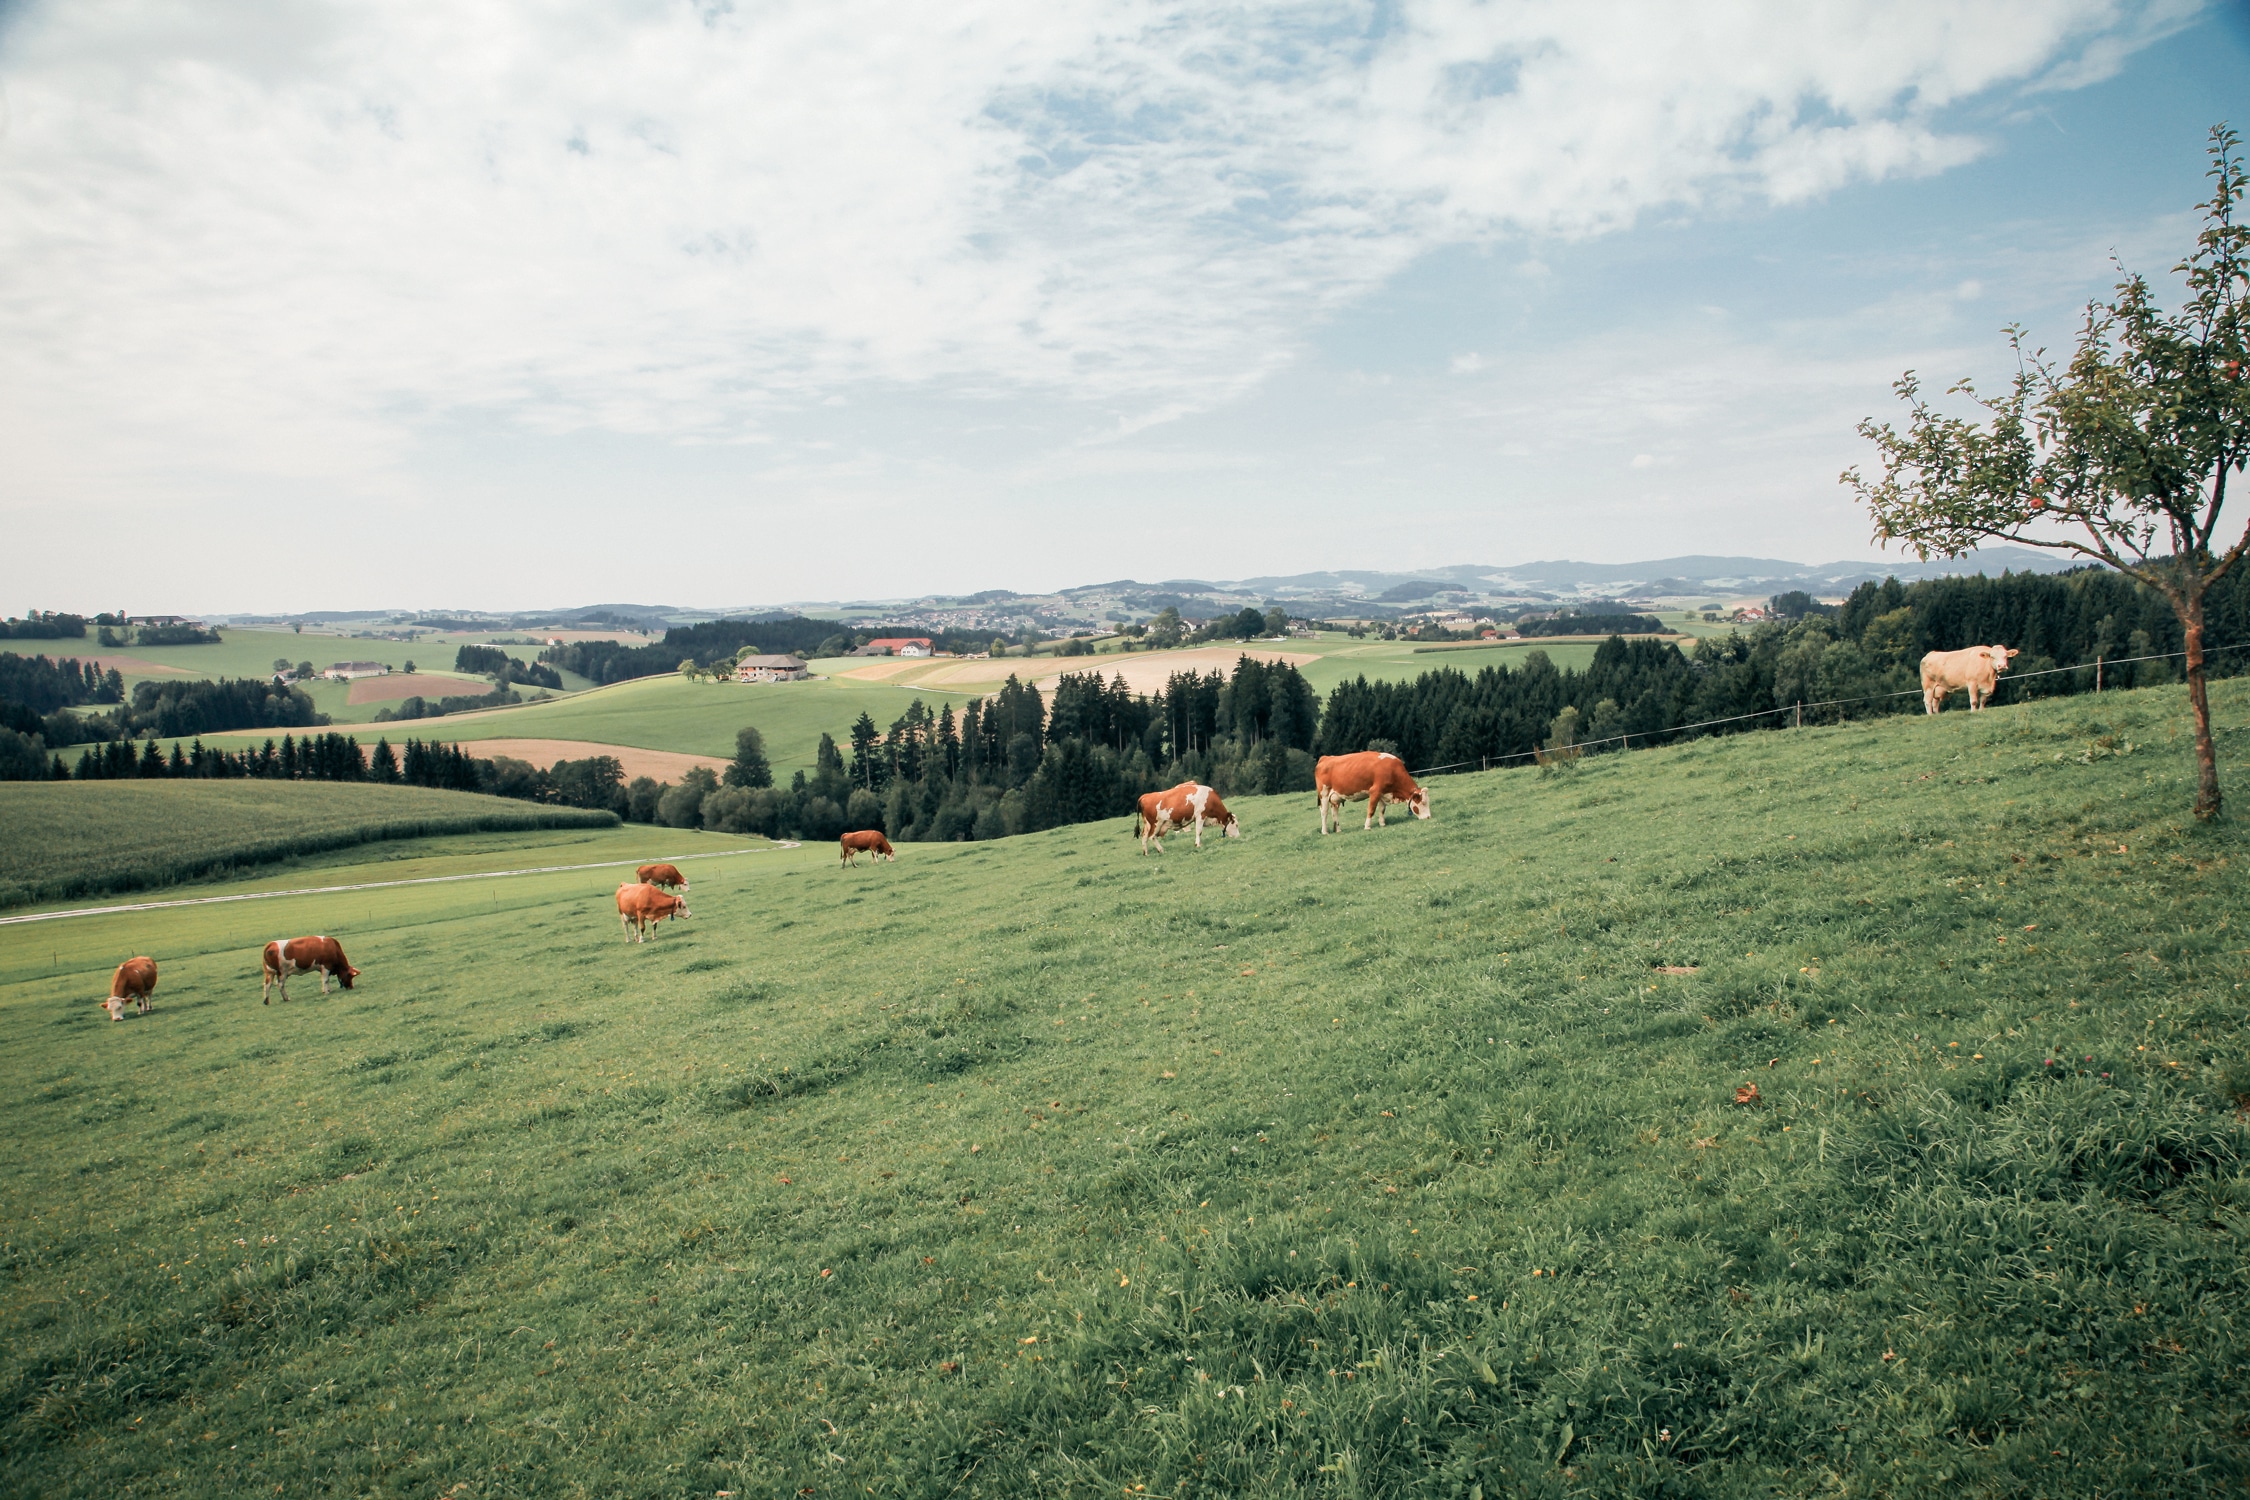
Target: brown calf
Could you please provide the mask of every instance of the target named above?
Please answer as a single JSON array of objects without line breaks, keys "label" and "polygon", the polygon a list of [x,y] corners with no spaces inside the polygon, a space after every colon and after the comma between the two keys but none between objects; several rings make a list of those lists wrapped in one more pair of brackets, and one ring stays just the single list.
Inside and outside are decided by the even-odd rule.
[{"label": "brown calf", "polygon": [[663,887],[670,887],[682,892],[689,890],[689,884],[675,865],[668,863],[642,865],[636,872],[636,880],[641,883]]}]

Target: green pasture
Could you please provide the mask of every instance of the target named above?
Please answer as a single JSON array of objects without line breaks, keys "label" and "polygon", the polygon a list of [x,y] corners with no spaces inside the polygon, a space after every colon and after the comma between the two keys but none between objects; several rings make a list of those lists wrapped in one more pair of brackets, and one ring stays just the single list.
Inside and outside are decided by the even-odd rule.
[{"label": "green pasture", "polygon": [[427,788],[311,782],[122,780],[114,781],[0,782],[0,905],[149,888],[373,842],[477,831],[614,827],[614,815]]},{"label": "green pasture", "polygon": [[[1245,837],[1142,859],[1121,820],[982,845],[902,846],[896,864],[840,870],[831,849],[769,849],[690,862],[694,919],[624,942],[605,869],[0,926],[0,1109],[14,1149],[0,1168],[0,1491],[28,1494],[707,1495],[2220,1495],[2250,1480],[2245,1261],[2242,821],[2195,824],[2179,688],[1735,738],[1434,783],[1434,820],[1318,837],[1309,797],[1244,800]],[[257,1005],[257,944],[297,930],[337,935],[364,973],[356,990]],[[457,871],[579,862],[590,835],[526,832],[417,853]],[[112,1025],[91,1001],[131,952],[163,964],[155,1012]],[[2213,690],[2238,799],[2250,683]],[[633,828],[594,837],[655,856],[726,842]],[[335,857],[321,883],[394,868]]]}]

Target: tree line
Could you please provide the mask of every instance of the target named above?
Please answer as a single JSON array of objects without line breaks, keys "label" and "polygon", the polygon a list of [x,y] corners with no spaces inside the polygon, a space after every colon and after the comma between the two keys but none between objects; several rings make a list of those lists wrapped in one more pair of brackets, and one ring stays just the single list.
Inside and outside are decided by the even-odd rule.
[{"label": "tree line", "polygon": [[1666,628],[1657,617],[1643,614],[1596,612],[1564,614],[1538,619],[1527,618],[1518,621],[1515,628],[1520,634],[1532,637],[1570,635],[1637,635],[1666,633]]},{"label": "tree line", "polygon": [[[1584,671],[1559,669],[1536,650],[1516,667],[1485,667],[1473,677],[1447,668],[1401,683],[1342,683],[1330,696],[1316,747],[1323,755],[1384,744],[1418,767],[1454,766],[1601,741],[1616,749],[1633,737],[1669,737],[1686,725],[1738,718],[1696,733],[1731,733],[1797,722],[1776,713],[1804,703],[1807,722],[1921,711],[1918,663],[1925,652],[1989,643],[2016,645],[2024,652],[2003,679],[2003,694],[2043,697],[2178,681],[2178,619],[2155,592],[2104,569],[2061,574],[2017,574],[1862,584],[1836,612],[1699,641],[1689,652],[1670,642],[1607,640]],[[2207,627],[2214,674],[2250,672],[2250,617],[2250,574],[2213,589]]]},{"label": "tree line", "polygon": [[129,740],[110,741],[81,751],[74,766],[56,753],[31,775],[0,779],[105,780],[130,779],[251,779],[362,782],[476,792],[561,805],[619,810],[624,775],[618,761],[605,755],[560,762],[543,770],[509,757],[477,758],[458,745],[409,738],[396,751],[385,737],[363,750],[356,737],[331,731],[321,735],[291,736],[238,751],[174,741],[168,754],[152,738],[136,746]]},{"label": "tree line", "polygon": [[621,812],[631,820],[822,841],[849,830],[880,829],[897,842],[987,839],[1131,813],[1140,794],[1193,778],[1243,793],[1311,789],[1311,747],[1319,716],[1318,697],[1295,667],[1243,657],[1233,674],[1178,672],[1158,694],[1135,694],[1117,677],[1106,682],[1096,673],[1064,675],[1048,696],[1012,675],[996,694],[932,710],[918,697],[885,729],[864,712],[842,737],[821,735],[812,771],[797,771],[787,786],[776,786],[756,728],[742,730],[735,759],[722,775],[698,769],[674,784],[639,778],[625,788]]},{"label": "tree line", "polygon": [[497,646],[464,644],[457,649],[455,671],[490,676],[498,689],[519,683],[559,691],[565,686],[555,666],[542,662],[524,663]]},{"label": "tree line", "polygon": [[759,654],[786,654],[808,657],[845,654],[870,639],[892,636],[928,637],[936,650],[963,653],[986,650],[986,636],[954,631],[934,631],[920,627],[878,627],[870,631],[840,631],[834,622],[793,616],[758,620],[722,619],[669,628],[661,642],[636,647],[609,641],[572,642],[550,647],[539,655],[540,661],[603,684],[676,672],[688,661],[705,670],[732,661],[746,650]]},{"label": "tree line", "polygon": [[166,739],[241,729],[308,727],[327,723],[304,691],[261,679],[186,682],[145,680],[134,684],[128,702],[121,673],[70,657],[56,661],[0,652],[0,737],[0,759],[20,773],[32,762],[43,766],[45,753],[55,748],[152,736]]},{"label": "tree line", "polygon": [[56,639],[83,638],[86,633],[87,620],[80,615],[33,610],[24,617],[0,620],[0,638],[27,639]]}]

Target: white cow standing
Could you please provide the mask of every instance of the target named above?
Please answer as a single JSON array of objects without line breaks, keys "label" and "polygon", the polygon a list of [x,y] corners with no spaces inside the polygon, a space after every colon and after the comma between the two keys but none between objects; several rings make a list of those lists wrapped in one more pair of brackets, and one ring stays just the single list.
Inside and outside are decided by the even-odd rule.
[{"label": "white cow standing", "polygon": [[1955,651],[1929,651],[1921,661],[1921,682],[1927,714],[1937,715],[1944,699],[1952,690],[1967,689],[1971,712],[1980,710],[1996,690],[1998,674],[2005,672],[2020,649],[1994,645],[1982,645]]}]

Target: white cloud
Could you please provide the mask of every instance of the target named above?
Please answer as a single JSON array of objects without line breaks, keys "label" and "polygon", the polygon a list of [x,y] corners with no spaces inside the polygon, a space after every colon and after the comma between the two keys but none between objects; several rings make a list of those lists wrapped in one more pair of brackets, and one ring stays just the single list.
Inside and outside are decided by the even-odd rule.
[{"label": "white cloud", "polygon": [[354,5],[316,0],[185,8],[145,0],[34,0],[0,27],[0,506],[132,505],[230,495],[241,476],[284,476],[314,508],[344,496],[405,503],[425,491],[407,466],[430,431],[456,420],[536,434],[635,433],[683,443],[768,445],[775,474],[848,474],[866,484],[917,462],[909,446],[834,453],[833,404],[949,403],[947,416],[1030,394],[1051,408],[1033,439],[1051,450],[1122,439],[1240,397],[1298,359],[1306,332],[1440,246],[1604,234],[1647,216],[1812,197],[1853,181],[1937,172],[1979,151],[1946,111],[1996,88],[2095,76],[2180,17],[2177,0],[2030,0],[1721,4],[1310,0],[1244,8],[1145,0],[1032,0],[920,6],[881,0],[653,0],[636,6]]}]

